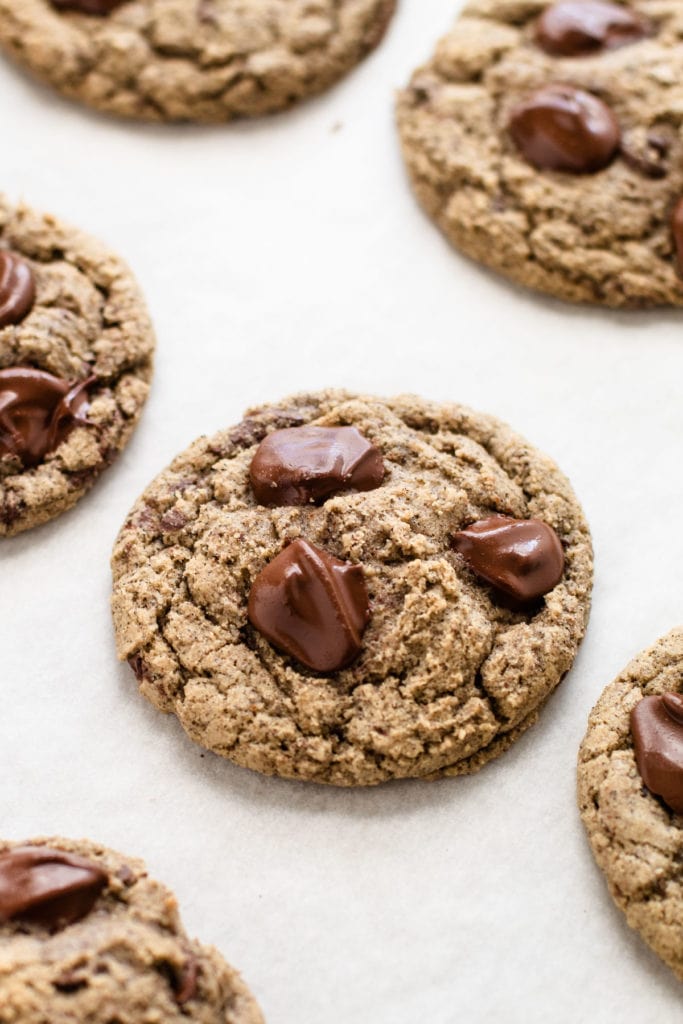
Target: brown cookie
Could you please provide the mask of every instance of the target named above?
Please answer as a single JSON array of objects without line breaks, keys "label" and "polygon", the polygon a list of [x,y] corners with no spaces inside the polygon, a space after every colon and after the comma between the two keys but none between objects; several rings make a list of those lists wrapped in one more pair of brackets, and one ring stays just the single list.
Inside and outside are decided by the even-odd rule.
[{"label": "brown cookie", "polygon": [[240,977],[215,950],[189,938],[182,927],[175,898],[166,887],[148,877],[143,861],[127,857],[92,842],[51,838],[18,843],[0,842],[0,1024],[73,1024],[74,1020],[96,1024],[170,1024],[193,1021],[199,1024],[263,1024],[262,1014]]},{"label": "brown cookie", "polygon": [[262,115],[285,108],[334,84],[379,44],[392,17],[397,0],[149,0],[21,0],[0,0],[0,44],[14,59],[61,92],[92,107],[128,117],[149,120],[223,122],[238,116]]},{"label": "brown cookie", "polygon": [[126,444],[141,414],[151,381],[154,334],[140,290],[126,265],[102,244],[48,215],[40,215],[24,206],[14,207],[0,196],[0,537],[16,534],[50,520],[75,504]]},{"label": "brown cookie", "polygon": [[572,490],[553,462],[495,419],[455,405],[439,405],[411,396],[388,400],[326,390],[249,411],[240,425],[196,442],[149,486],[130,514],[115,545],[113,607],[119,656],[130,661],[143,694],[161,710],[175,713],[191,738],[236,763],[265,773],[338,785],[372,785],[392,778],[470,773],[507,748],[536,719],[539,709],[569,669],[586,626],[592,581],[592,553],[588,528]]},{"label": "brown cookie", "polygon": [[683,876],[680,868],[683,858],[683,733],[680,695],[683,691],[683,628],[677,628],[636,657],[604,691],[591,714],[578,760],[578,790],[580,811],[595,858],[605,875],[612,898],[625,915],[628,923],[683,981]]},{"label": "brown cookie", "polygon": [[452,243],[469,256],[521,284],[566,300],[616,307],[683,306],[680,264],[683,246],[683,142],[679,128],[683,67],[683,9],[677,0],[634,0],[628,4],[589,0],[470,0],[451,31],[440,41],[431,60],[417,71],[398,99],[398,121],[406,164],[417,198]]}]

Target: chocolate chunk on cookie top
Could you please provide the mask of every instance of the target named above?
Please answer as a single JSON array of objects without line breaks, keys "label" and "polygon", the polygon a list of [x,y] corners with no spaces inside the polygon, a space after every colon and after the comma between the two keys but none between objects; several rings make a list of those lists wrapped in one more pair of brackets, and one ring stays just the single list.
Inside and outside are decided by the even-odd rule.
[{"label": "chocolate chunk on cookie top", "polygon": [[520,4],[495,0],[468,0],[459,19],[398,99],[397,114],[403,152],[412,185],[421,204],[453,244],[465,254],[518,283],[565,300],[628,308],[683,305],[676,206],[683,195],[683,138],[679,131],[680,81],[683,70],[683,6],[676,0],[635,0],[626,4],[589,0],[536,1]]},{"label": "chocolate chunk on cookie top", "polygon": [[676,813],[683,814],[683,696],[675,693],[669,693],[659,696],[644,697],[631,712],[631,725],[636,763],[643,780],[650,791],[661,798]]},{"label": "chocolate chunk on cookie top", "polygon": [[342,78],[379,45],[393,16],[397,0],[241,0],[20,0],[0,0],[0,46],[16,61],[62,93],[85,104],[118,115],[145,120],[225,122],[240,116],[257,116],[281,110],[328,88]]},{"label": "chocolate chunk on cookie top", "polygon": [[620,143],[620,128],[614,114],[600,99],[585,91],[561,84],[553,84],[537,90],[512,110],[510,117],[510,131],[519,150],[528,162],[541,169],[551,169],[580,174],[593,173],[606,167],[614,158]]},{"label": "chocolate chunk on cookie top", "polygon": [[[390,779],[469,773],[505,750],[536,719],[539,709],[571,666],[587,620],[592,580],[591,542],[585,521],[570,486],[554,464],[498,421],[457,405],[438,405],[410,396],[390,400],[325,390],[249,411],[239,425],[196,442],[150,485],[130,513],[115,545],[113,610],[119,656],[130,663],[143,694],[161,710],[174,713],[191,738],[240,765],[270,774],[339,785],[373,785]],[[281,492],[277,502],[262,503],[258,489],[273,478]]]},{"label": "chocolate chunk on cookie top", "polygon": [[369,604],[362,566],[347,564],[300,538],[287,546],[255,579],[249,595],[248,612],[251,624],[277,647],[313,670],[325,673],[338,671],[352,662],[361,651],[362,636],[370,616]]},{"label": "chocolate chunk on cookie top", "polygon": [[502,516],[494,516],[470,526],[454,535],[453,544],[474,572],[504,594],[521,603],[532,603],[551,591],[561,581],[564,571],[564,554],[560,540],[555,530],[539,520],[520,520]]},{"label": "chocolate chunk on cookie top", "polygon": [[154,335],[142,296],[133,277],[122,261],[98,242],[48,216],[39,215],[25,207],[13,207],[0,196],[0,538],[40,525],[69,508],[84,494],[125,445],[141,414],[151,379]]},{"label": "chocolate chunk on cookie top", "polygon": [[23,258],[16,253],[6,250],[0,250],[0,329],[12,324],[16,324],[22,321],[33,307],[35,300],[35,280],[32,268]]},{"label": "chocolate chunk on cookie top", "polygon": [[250,478],[254,493],[260,504],[271,506],[300,505],[319,502],[345,491],[365,491],[379,487],[385,474],[381,453],[353,427],[330,428],[310,426],[282,429],[267,436],[257,449],[250,467]]},{"label": "chocolate chunk on cookie top", "polygon": [[652,33],[653,28],[649,21],[632,8],[622,3],[606,2],[602,0],[560,0],[547,7],[536,23],[536,41],[545,51],[554,56],[577,56],[590,55],[602,50],[610,50],[638,42]]},{"label": "chocolate chunk on cookie top", "polygon": [[87,387],[93,381],[75,382],[64,381],[50,374],[26,366],[0,370],[0,456],[17,456],[25,468],[38,466],[48,454],[56,450],[76,425],[87,425]]},{"label": "chocolate chunk on cookie top", "polygon": [[103,1024],[143,1024],[162,1021],[166,1024],[264,1024],[260,1011],[240,977],[215,950],[189,938],[182,927],[175,899],[167,888],[149,878],[143,863],[90,842],[53,838],[20,843],[0,842],[0,1020],[15,1024],[72,1024],[77,1021]]},{"label": "chocolate chunk on cookie top", "polygon": [[683,980],[683,894],[680,883],[681,851],[683,847],[683,628],[678,627],[633,659],[616,680],[606,687],[591,714],[578,760],[578,791],[581,814],[596,861],[604,873],[614,902],[625,914],[628,924],[635,929],[665,963]]},{"label": "chocolate chunk on cookie top", "polygon": [[12,849],[0,855],[0,924],[10,921],[20,921],[39,924],[51,930],[58,930],[83,918],[91,911],[107,882],[107,875],[96,865],[85,859],[43,846],[27,846]]},{"label": "chocolate chunk on cookie top", "polygon": [[75,11],[91,15],[103,16],[108,14],[127,0],[49,0],[53,7],[59,10]]}]

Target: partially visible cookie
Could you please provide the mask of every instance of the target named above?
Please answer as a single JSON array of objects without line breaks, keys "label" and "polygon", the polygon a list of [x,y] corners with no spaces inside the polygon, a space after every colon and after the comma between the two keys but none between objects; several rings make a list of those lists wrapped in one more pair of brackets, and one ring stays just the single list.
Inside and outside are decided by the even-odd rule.
[{"label": "partially visible cookie", "polygon": [[587,524],[570,486],[553,462],[496,419],[457,405],[440,405],[412,396],[384,399],[332,390],[298,395],[248,412],[242,423],[193,444],[153,481],[132,510],[115,544],[113,609],[119,656],[131,664],[143,694],[160,710],[174,713],[191,738],[237,764],[270,774],[343,786],[372,785],[396,778],[462,774],[474,771],[504,751],[537,717],[541,707],[572,665],[589,616],[593,554]]},{"label": "partially visible cookie", "polygon": [[282,109],[331,86],[381,42],[397,0],[21,0],[0,0],[0,45],[22,65],[66,95],[93,107],[122,116],[149,120],[223,122],[238,116],[258,116]]},{"label": "partially visible cookie", "polygon": [[452,243],[469,256],[525,286],[571,301],[632,308],[683,304],[683,139],[680,132],[683,97],[683,8],[678,0],[633,0],[629,3],[583,0],[470,0],[451,31],[440,41],[431,60],[417,72],[398,99],[398,121],[406,164],[417,198]]},{"label": "partially visible cookie", "polygon": [[0,196],[0,537],[7,537],[43,523],[70,508],[90,487],[128,441],[148,396],[155,336],[140,289],[123,261],[94,239],[48,215],[39,214],[22,205],[15,208]]},{"label": "partially visible cookie", "polygon": [[72,1024],[76,1021],[97,1024],[172,1024],[177,1021],[204,1024],[264,1024],[259,1008],[239,975],[227,964],[218,951],[188,938],[182,926],[174,897],[166,887],[150,879],[141,860],[126,857],[89,841],[54,838],[18,843],[0,842],[0,1024]]},{"label": "partially visible cookie", "polygon": [[614,902],[624,913],[628,922],[683,981],[683,644],[683,628],[676,628],[634,659],[614,682],[607,686],[591,714],[579,755],[578,770],[579,806],[596,861],[604,873]]}]

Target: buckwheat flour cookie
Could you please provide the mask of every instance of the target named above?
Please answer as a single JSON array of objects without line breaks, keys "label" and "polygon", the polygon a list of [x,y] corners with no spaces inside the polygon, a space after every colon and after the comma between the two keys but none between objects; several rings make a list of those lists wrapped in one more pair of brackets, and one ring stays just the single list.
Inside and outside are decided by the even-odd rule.
[{"label": "buckwheat flour cookie", "polygon": [[676,0],[635,0],[624,4],[595,0],[470,0],[451,32],[441,40],[431,61],[416,72],[398,101],[398,120],[405,159],[417,198],[452,243],[469,256],[521,284],[566,300],[616,307],[683,306],[683,141],[680,130],[683,99],[683,6]]},{"label": "buckwheat flour cookie", "polygon": [[72,1024],[76,1021],[94,1024],[151,1024],[181,1022],[204,1024],[263,1024],[261,1013],[240,977],[215,950],[188,938],[181,924],[174,895],[167,888],[149,878],[142,861],[126,857],[91,842],[59,839],[35,839],[27,843],[0,843],[0,1024]]},{"label": "buckwheat flour cookie", "polygon": [[683,980],[683,767],[683,628],[678,627],[634,659],[614,682],[607,686],[591,714],[579,755],[578,788],[580,809],[596,861],[604,873],[614,902],[625,914],[628,924],[636,930],[662,960]]},{"label": "buckwheat flour cookie", "polygon": [[69,97],[114,114],[149,120],[223,122],[238,116],[262,115],[285,108],[334,84],[379,44],[392,17],[397,0],[21,0],[0,0],[0,45],[21,64]]},{"label": "buckwheat flour cookie", "polygon": [[24,206],[13,207],[0,195],[0,537],[7,537],[45,522],[74,505],[127,442],[137,422],[148,393],[154,345],[153,331],[140,290],[125,264],[99,242],[47,215],[41,215]]},{"label": "buckwheat flour cookie", "polygon": [[130,661],[143,694],[162,711],[174,713],[192,739],[236,763],[269,774],[345,786],[374,784],[399,777],[455,775],[474,771],[507,748],[536,719],[541,706],[571,666],[586,625],[592,581],[592,551],[587,525],[570,487],[555,465],[497,420],[456,405],[438,405],[410,396],[387,400],[325,390],[249,411],[241,424],[195,443],[150,485],[130,513],[115,545],[113,610],[119,656]]}]

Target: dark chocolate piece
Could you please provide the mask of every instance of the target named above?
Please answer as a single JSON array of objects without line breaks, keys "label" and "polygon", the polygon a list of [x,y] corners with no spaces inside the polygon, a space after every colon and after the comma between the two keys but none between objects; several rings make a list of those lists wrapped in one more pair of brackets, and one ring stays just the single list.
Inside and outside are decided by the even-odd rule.
[{"label": "dark chocolate piece", "polygon": [[302,426],[278,430],[267,436],[258,447],[250,466],[250,480],[255,497],[260,504],[267,506],[295,506],[321,502],[334,495],[348,491],[367,491],[379,487],[384,477],[384,465],[381,453],[354,427],[336,427]]},{"label": "dark chocolate piece", "polygon": [[329,673],[340,670],[352,662],[360,652],[363,633],[370,617],[369,601],[362,567],[344,562],[303,539],[296,539],[264,568],[254,581],[250,592],[248,614],[252,625],[276,647],[315,671]]},{"label": "dark chocolate piece", "polygon": [[460,553],[474,572],[504,594],[523,604],[532,603],[554,588],[562,577],[564,570],[564,552],[558,536],[550,526],[537,519],[521,520],[498,515],[476,522],[452,537],[454,548]]}]

